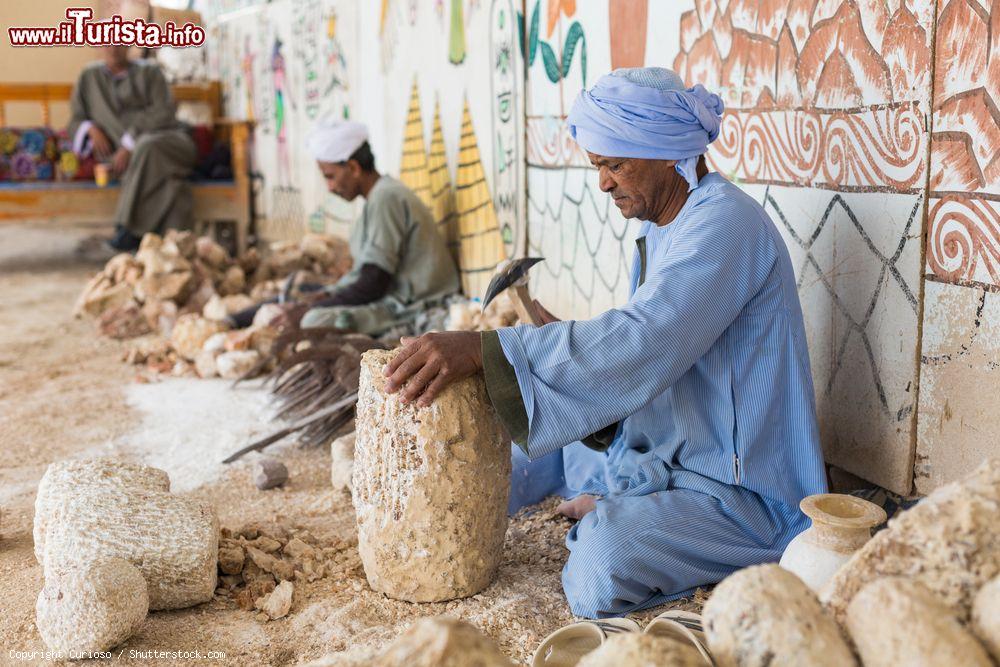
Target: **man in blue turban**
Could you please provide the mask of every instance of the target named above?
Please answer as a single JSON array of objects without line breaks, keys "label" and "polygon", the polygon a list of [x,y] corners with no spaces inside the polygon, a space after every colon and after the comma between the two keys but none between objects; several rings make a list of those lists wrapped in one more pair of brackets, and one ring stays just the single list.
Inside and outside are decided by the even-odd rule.
[{"label": "man in blue turban", "polygon": [[559,321],[550,316],[542,327],[520,326],[482,333],[448,332],[411,339],[386,369],[390,388],[407,401],[430,402],[448,383],[484,369],[490,399],[515,442],[511,510],[555,493],[569,499],[560,509],[580,521],[568,532],[563,584],[573,613],[589,617],[613,616],[659,604],[717,581],[739,568],[778,559],[785,545],[808,524],[797,506],[804,496],[826,491],[825,477],[816,424],[813,389],[802,316],[791,263],[781,235],[760,205],[721,175],[708,172],[703,155],[719,131],[722,101],[699,85],[686,89],[675,72],[659,68],[616,70],[579,95],[567,120],[571,131],[598,171],[601,190],[610,194],[625,217],[643,221],[636,243],[628,302],[589,320]]}]

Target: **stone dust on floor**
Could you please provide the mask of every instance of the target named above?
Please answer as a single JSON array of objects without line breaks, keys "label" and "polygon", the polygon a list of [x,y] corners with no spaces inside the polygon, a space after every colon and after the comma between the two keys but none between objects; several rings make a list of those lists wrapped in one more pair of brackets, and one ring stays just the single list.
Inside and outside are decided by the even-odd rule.
[{"label": "stone dust on floor", "polygon": [[[230,466],[219,465],[219,457],[246,437],[271,429],[258,389],[233,392],[226,383],[168,379],[153,388],[136,386],[136,373],[121,361],[123,344],[99,338],[91,322],[71,318],[72,304],[93,269],[73,264],[49,264],[0,273],[0,586],[0,664],[50,664],[41,659],[19,659],[45,647],[34,625],[35,599],[42,586],[42,569],[34,559],[31,535],[35,489],[48,464],[62,458],[115,453],[168,470],[175,491],[212,503],[223,527],[234,530],[253,522],[277,523],[290,530],[306,530],[320,547],[337,546],[337,562],[325,576],[312,582],[297,582],[290,615],[275,621],[260,622],[253,611],[240,610],[232,596],[220,592],[211,602],[189,609],[151,613],[114,662],[136,665],[187,662],[152,652],[182,652],[201,664],[250,665],[290,665],[327,656],[329,664],[362,665],[418,618],[446,613],[470,622],[495,640],[506,655],[524,665],[546,634],[574,620],[563,596],[559,574],[568,554],[563,539],[572,522],[556,513],[554,498],[524,511],[509,524],[500,571],[493,584],[474,597],[445,603],[413,604],[389,599],[368,587],[357,550],[355,521],[349,493],[331,489],[329,451],[285,444],[269,447],[265,454],[282,459],[290,471],[289,483],[280,488],[258,492],[251,480],[252,455]],[[640,620],[651,618],[663,607],[634,615]],[[683,608],[698,607],[698,600],[674,603]]]}]

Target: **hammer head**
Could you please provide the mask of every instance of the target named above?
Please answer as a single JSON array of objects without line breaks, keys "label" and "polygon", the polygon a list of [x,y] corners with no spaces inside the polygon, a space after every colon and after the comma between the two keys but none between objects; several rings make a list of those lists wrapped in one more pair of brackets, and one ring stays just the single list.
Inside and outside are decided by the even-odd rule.
[{"label": "hammer head", "polygon": [[512,260],[496,273],[489,284],[483,299],[483,310],[501,292],[517,283],[525,277],[530,268],[545,258],[533,257]]}]

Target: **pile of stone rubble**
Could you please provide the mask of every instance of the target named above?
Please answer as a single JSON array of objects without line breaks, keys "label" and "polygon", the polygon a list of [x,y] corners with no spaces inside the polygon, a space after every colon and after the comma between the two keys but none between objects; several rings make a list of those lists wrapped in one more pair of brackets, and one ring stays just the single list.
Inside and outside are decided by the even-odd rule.
[{"label": "pile of stone rubble", "polygon": [[135,256],[125,253],[115,256],[87,284],[76,303],[75,315],[94,317],[100,334],[119,339],[139,339],[125,355],[125,360],[161,374],[239,377],[267,354],[278,332],[269,326],[276,313],[273,308],[264,308],[249,329],[213,337],[228,332],[228,316],[278,294],[287,278],[293,274],[295,283],[331,284],[351,268],[351,257],[346,241],[334,236],[307,233],[298,243],[283,242],[270,245],[263,254],[253,249],[234,259],[213,239],[171,230],[164,236],[146,234]]}]

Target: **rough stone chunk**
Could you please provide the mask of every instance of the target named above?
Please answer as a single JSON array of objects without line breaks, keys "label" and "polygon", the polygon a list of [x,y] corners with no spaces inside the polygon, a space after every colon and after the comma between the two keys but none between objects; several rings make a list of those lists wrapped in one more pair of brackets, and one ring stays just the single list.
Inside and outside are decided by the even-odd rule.
[{"label": "rough stone chunk", "polygon": [[1000,576],[993,579],[981,589],[974,600],[972,611],[971,625],[974,632],[996,661],[1000,665]]},{"label": "rough stone chunk", "polygon": [[266,327],[273,320],[284,312],[281,306],[277,304],[263,304],[254,317],[252,324],[253,328]]},{"label": "rough stone chunk", "polygon": [[221,267],[229,261],[229,255],[223,247],[208,237],[199,237],[195,242],[195,253],[200,259],[210,266],[217,268]]},{"label": "rough stone chunk", "polygon": [[202,346],[202,351],[213,353],[213,356],[225,351],[225,344],[228,336],[227,332],[219,332],[209,337]]},{"label": "rough stone chunk", "polygon": [[622,633],[611,637],[598,648],[587,654],[577,663],[577,667],[646,667],[650,665],[668,665],[672,667],[706,667],[706,662],[694,647],[670,638],[641,633]]},{"label": "rough stone chunk", "polygon": [[382,370],[395,352],[371,349],[362,356],[353,487],[353,498],[359,533],[359,550],[369,585],[391,597],[413,602],[439,601],[473,595],[489,585],[499,564],[507,523],[507,499],[510,480],[510,445],[487,397],[481,374],[451,385],[426,409],[402,403],[397,396],[385,394]]},{"label": "rough stone chunk", "polygon": [[143,237],[134,259],[144,267],[144,275],[169,273],[176,271],[191,271],[191,263],[181,254],[180,249],[173,239],[165,239],[154,233],[147,233]]},{"label": "rough stone chunk", "polygon": [[194,363],[197,374],[202,378],[210,378],[218,375],[216,363],[216,354],[210,351],[202,350],[196,355]]},{"label": "rough stone chunk", "polygon": [[249,329],[238,329],[227,333],[225,344],[225,351],[229,352],[234,351],[243,351],[251,349],[252,345],[252,338],[253,332]]},{"label": "rough stone chunk", "polygon": [[258,363],[260,359],[260,354],[254,350],[225,352],[216,357],[216,364],[217,370],[220,376],[226,379],[237,379],[241,377]]},{"label": "rough stone chunk", "polygon": [[151,328],[139,305],[133,300],[129,300],[123,305],[104,311],[99,317],[97,325],[100,334],[118,340],[133,338],[147,334],[151,332]]},{"label": "rough stone chunk", "polygon": [[321,236],[316,234],[305,234],[300,242],[300,248],[303,254],[310,258],[325,264],[333,261],[333,253]]},{"label": "rough stone chunk", "polygon": [[810,665],[818,667],[843,667],[857,664],[847,643],[833,619],[826,615],[814,592],[797,576],[775,564],[745,568],[724,579],[714,590],[703,611],[706,633],[711,652],[719,667],[772,667]]},{"label": "rough stone chunk", "polygon": [[82,562],[108,557],[120,557],[137,566],[147,581],[150,610],[183,608],[211,600],[216,589],[219,530],[216,514],[209,506],[189,499],[158,491],[85,486],[68,490],[53,499],[45,529],[44,566],[46,575]]},{"label": "rough stone chunk", "polygon": [[194,257],[196,250],[196,244],[197,238],[192,231],[171,229],[166,232],[164,239],[164,247],[168,247],[172,246],[180,256],[189,259]]},{"label": "rough stone chunk", "polygon": [[86,487],[105,490],[110,493],[119,493],[126,490],[139,490],[169,492],[170,482],[167,473],[161,469],[111,458],[89,458],[58,461],[49,465],[39,484],[35,501],[35,510],[33,530],[34,552],[38,562],[43,565],[47,525],[55,508],[66,494]]},{"label": "rough stone chunk", "polygon": [[99,652],[106,651],[124,642],[138,630],[147,615],[148,605],[147,584],[141,573],[135,566],[120,558],[108,558],[89,562],[57,571],[49,572],[36,604],[36,625],[46,645],[52,651],[71,652]]},{"label": "rough stone chunk", "polygon": [[275,328],[265,326],[255,327],[249,329],[252,333],[251,338],[251,347],[261,355],[266,355],[270,354],[279,335],[279,331]]},{"label": "rough stone chunk", "polygon": [[278,460],[270,458],[265,458],[256,462],[253,468],[253,478],[255,486],[261,490],[269,489],[283,485],[288,479],[288,471],[286,466]]},{"label": "rough stone chunk", "polygon": [[255,601],[255,607],[265,613],[272,621],[283,617],[287,615],[291,607],[293,597],[294,587],[291,581],[282,581],[272,592],[261,598]]},{"label": "rough stone chunk", "polygon": [[274,553],[281,549],[282,543],[278,540],[267,535],[261,535],[251,541],[250,545],[266,553]]},{"label": "rough stone chunk", "polygon": [[985,651],[950,611],[919,583],[899,577],[887,577],[868,584],[853,598],[847,610],[847,628],[865,667],[949,667],[956,664],[965,667],[990,667],[991,662]]},{"label": "rough stone chunk", "polygon": [[373,663],[374,667],[466,667],[470,665],[481,667],[513,667],[513,663],[501,654],[494,642],[469,623],[449,617],[422,618],[415,622],[377,657]]},{"label": "rough stone chunk", "polygon": [[212,335],[224,331],[228,328],[226,324],[218,321],[206,319],[197,314],[191,313],[180,316],[174,325],[171,336],[171,343],[175,351],[181,356],[188,360],[193,361],[206,342]]},{"label": "rough stone chunk", "polygon": [[145,273],[136,286],[135,293],[138,298],[144,301],[151,300],[168,300],[180,304],[184,303],[191,294],[196,285],[195,276],[190,270],[165,273]]},{"label": "rough stone chunk", "polygon": [[847,608],[855,594],[869,582],[885,576],[902,576],[919,582],[940,599],[963,622],[967,621],[973,597],[985,583],[1000,573],[1000,470],[1000,459],[992,459],[983,464],[967,478],[937,489],[913,507],[890,520],[888,528],[878,533],[835,574],[821,592],[821,598],[839,622],[843,623]]},{"label": "rough stone chunk", "polygon": [[217,295],[211,278],[201,277],[201,274],[196,274],[196,281],[197,287],[183,304],[183,314],[196,313],[200,314],[211,299]]},{"label": "rough stone chunk", "polygon": [[294,570],[293,566],[277,557],[262,551],[249,545],[246,550],[253,563],[264,572],[271,574],[279,580],[292,580],[294,577]]},{"label": "rough stone chunk", "polygon": [[242,268],[236,264],[227,268],[221,281],[218,286],[219,292],[224,295],[238,295],[246,286],[246,277]]},{"label": "rough stone chunk", "polygon": [[102,273],[116,283],[126,282],[132,285],[141,277],[143,270],[142,265],[129,253],[120,253],[107,262]]},{"label": "rough stone chunk", "polygon": [[331,482],[334,490],[350,490],[354,466],[356,434],[353,432],[335,439],[331,444]]},{"label": "rough stone chunk", "polygon": [[147,320],[151,328],[165,338],[169,338],[179,315],[178,307],[173,301],[161,301],[153,299],[145,302],[143,306],[143,313]]},{"label": "rough stone chunk", "polygon": [[213,295],[204,306],[202,310],[202,314],[205,318],[213,320],[224,320],[230,315],[246,308],[253,306],[254,302],[249,296],[242,294],[234,294],[234,295],[222,297],[218,295]]},{"label": "rough stone chunk", "polygon": [[219,568],[224,575],[235,575],[241,573],[245,562],[245,552],[241,545],[236,544],[219,548]]},{"label": "rough stone chunk", "polygon": [[84,289],[79,298],[74,309],[76,315],[86,314],[93,316],[98,316],[107,310],[119,307],[129,302],[132,297],[132,287],[126,283],[113,283],[111,279],[100,272],[94,276]]},{"label": "rough stone chunk", "polygon": [[311,546],[296,537],[289,540],[282,550],[283,554],[288,556],[297,561],[301,561],[307,559],[315,559],[317,556],[316,550]]}]

